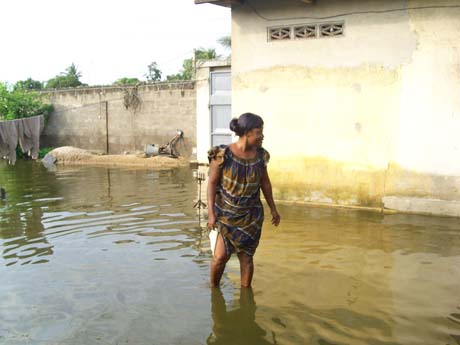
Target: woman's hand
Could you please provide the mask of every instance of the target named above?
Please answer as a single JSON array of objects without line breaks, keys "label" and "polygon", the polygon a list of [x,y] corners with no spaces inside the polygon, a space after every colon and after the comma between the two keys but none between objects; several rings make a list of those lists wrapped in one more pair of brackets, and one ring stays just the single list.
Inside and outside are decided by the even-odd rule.
[{"label": "woman's hand", "polygon": [[208,230],[212,230],[216,228],[217,228],[217,223],[216,225],[217,219],[215,215],[216,214],[208,214],[208,222],[207,226]]},{"label": "woman's hand", "polygon": [[277,210],[276,209],[271,211],[272,217],[271,223],[276,226],[278,226],[280,222],[281,217],[280,216]]}]

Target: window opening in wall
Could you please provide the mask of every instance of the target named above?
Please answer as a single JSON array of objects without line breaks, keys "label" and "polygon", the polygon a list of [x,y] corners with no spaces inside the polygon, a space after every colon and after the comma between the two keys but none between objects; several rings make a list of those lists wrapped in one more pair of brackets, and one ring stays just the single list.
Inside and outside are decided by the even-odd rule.
[{"label": "window opening in wall", "polygon": [[301,26],[295,26],[294,28],[294,32],[295,38],[302,39],[309,38],[313,38],[317,37],[317,30],[316,25],[303,25]]},{"label": "window opening in wall", "polygon": [[287,26],[279,27],[268,27],[268,40],[272,41],[296,39],[305,39],[316,38],[333,37],[344,36],[344,32],[345,22],[335,22],[333,23],[303,24],[299,24]]},{"label": "window opening in wall", "polygon": [[319,27],[320,36],[322,37],[326,37],[341,36],[344,34],[344,23],[326,23],[324,24],[320,24]]},{"label": "window opening in wall", "polygon": [[269,40],[286,40],[291,39],[291,27],[279,27],[275,28],[270,28],[268,29],[269,35]]}]

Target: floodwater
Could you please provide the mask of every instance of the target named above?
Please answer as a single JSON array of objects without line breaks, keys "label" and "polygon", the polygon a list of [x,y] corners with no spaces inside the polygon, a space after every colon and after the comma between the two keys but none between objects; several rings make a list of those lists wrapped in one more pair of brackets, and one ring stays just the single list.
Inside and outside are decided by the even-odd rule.
[{"label": "floodwater", "polygon": [[0,203],[0,344],[229,344],[316,344],[320,345],[441,344],[460,345],[460,223],[457,219],[402,215],[383,215],[365,212],[279,205],[283,225],[276,229],[266,222],[261,243],[255,258],[255,276],[253,289],[239,289],[238,260],[230,260],[220,290],[208,288],[209,245],[193,205],[197,195],[197,186],[189,168],[165,171],[70,167],[48,171],[36,162],[20,161],[12,168],[0,161],[0,185],[7,190],[7,199]]}]

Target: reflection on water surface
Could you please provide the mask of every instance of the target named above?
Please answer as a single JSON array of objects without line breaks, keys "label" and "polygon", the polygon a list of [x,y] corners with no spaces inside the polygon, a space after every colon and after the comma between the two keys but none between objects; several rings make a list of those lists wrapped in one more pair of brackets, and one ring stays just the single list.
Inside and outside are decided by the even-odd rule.
[{"label": "reflection on water surface", "polygon": [[253,289],[239,289],[238,260],[230,260],[221,290],[209,289],[207,284],[210,255],[193,205],[198,190],[190,169],[157,171],[79,167],[48,171],[35,162],[20,161],[14,168],[0,163],[0,185],[7,190],[7,199],[0,202],[0,344],[240,344],[361,344],[460,344],[460,227],[456,219],[401,215],[384,216],[372,213],[288,205],[279,207],[284,223],[276,230],[267,221],[255,260],[256,270]]}]

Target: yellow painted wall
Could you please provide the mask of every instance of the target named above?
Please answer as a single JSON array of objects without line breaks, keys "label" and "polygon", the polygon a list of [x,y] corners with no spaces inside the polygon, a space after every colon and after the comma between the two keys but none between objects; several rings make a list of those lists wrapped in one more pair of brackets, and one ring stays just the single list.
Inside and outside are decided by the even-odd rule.
[{"label": "yellow painted wall", "polygon": [[304,16],[321,17],[356,11],[383,11],[401,8],[436,5],[460,5],[460,0],[444,1],[317,1],[315,5],[306,5],[296,0],[277,1],[273,0],[252,0],[249,5],[232,8],[232,44],[233,112],[235,116],[248,111],[262,115],[265,121],[265,146],[271,153],[270,173],[277,199],[312,202],[392,208],[406,211],[460,216],[460,155],[460,103],[460,8],[406,10],[375,14],[360,14],[333,19],[346,22],[344,37],[305,40],[267,41],[267,27],[289,24],[323,23],[331,20],[299,19]]}]

